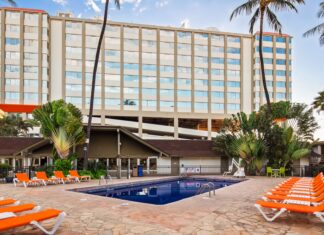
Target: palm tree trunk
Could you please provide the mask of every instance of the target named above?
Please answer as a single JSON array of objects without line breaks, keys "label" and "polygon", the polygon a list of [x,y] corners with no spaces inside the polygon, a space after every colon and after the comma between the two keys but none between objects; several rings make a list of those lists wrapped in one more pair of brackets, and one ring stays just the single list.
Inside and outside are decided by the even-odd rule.
[{"label": "palm tree trunk", "polygon": [[96,79],[97,69],[99,60],[100,52],[102,41],[104,37],[105,29],[106,28],[108,12],[109,0],[106,0],[105,7],[104,17],[101,32],[98,43],[95,60],[93,72],[92,83],[91,92],[90,103],[88,121],[86,137],[86,141],[84,146],[84,150],[83,159],[84,159],[83,168],[86,170],[88,166],[88,158],[89,148],[91,129],[92,120],[93,112],[94,98]]},{"label": "palm tree trunk", "polygon": [[262,81],[264,89],[266,100],[267,101],[268,113],[271,113],[271,106],[269,94],[266,82],[265,72],[263,54],[263,30],[264,14],[264,10],[261,10],[260,23],[259,43],[259,55],[260,59],[261,71]]}]

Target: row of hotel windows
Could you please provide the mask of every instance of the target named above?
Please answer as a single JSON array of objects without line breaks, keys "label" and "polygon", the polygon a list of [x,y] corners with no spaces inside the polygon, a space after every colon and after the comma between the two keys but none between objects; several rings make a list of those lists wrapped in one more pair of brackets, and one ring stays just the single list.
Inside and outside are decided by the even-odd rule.
[{"label": "row of hotel windows", "polygon": [[[6,24],[6,32],[19,33],[20,31],[20,25],[18,25]],[[39,27],[37,26],[29,26],[25,25],[23,29],[23,32],[26,33],[38,33],[39,31]],[[48,28],[46,27],[42,27],[42,33],[43,35],[47,35],[48,33]]]},{"label": "row of hotel windows", "polygon": [[[6,45],[16,46],[20,45],[20,39],[16,38],[5,38],[7,39],[5,41]],[[34,39],[24,39],[24,46],[35,47],[39,46],[38,45],[38,40]],[[45,40],[43,40],[43,48],[47,48],[47,43],[49,43]]]},{"label": "row of hotel windows", "polygon": [[[277,65],[286,65],[286,60],[284,59],[276,59],[276,60],[269,58],[264,58],[264,64],[273,64],[274,60],[275,61]],[[260,59],[259,58],[255,58],[255,62],[256,64],[260,63]],[[288,62],[289,66],[290,64],[291,66],[292,62],[290,59]]]},{"label": "row of hotel windows", "polygon": [[[275,95],[276,99],[280,100],[285,99],[286,99],[286,93],[284,92],[276,92]],[[271,100],[272,98],[273,100],[274,94],[273,92],[269,92],[269,96]],[[260,96],[260,92],[255,92],[254,97],[255,97],[259,98]],[[289,99],[291,99],[291,93],[289,93]],[[265,98],[265,94],[263,92],[263,98]]]},{"label": "row of hotel windows", "polygon": [[[5,65],[5,72],[10,73],[19,73],[20,71],[21,66],[17,65]],[[29,73],[38,74],[38,66],[23,66],[23,72],[25,73]],[[48,69],[47,67],[43,67],[42,70],[42,74],[44,75],[48,75]]]},{"label": "row of hotel windows", "polygon": [[[26,88],[27,86],[30,87],[38,87],[39,81],[36,79],[25,79],[24,78],[23,83]],[[14,86],[19,86],[20,84],[20,79],[10,79],[6,78],[5,80],[5,84],[7,85]],[[42,81],[42,87],[44,88],[48,88],[48,82],[46,81]]]},{"label": "row of hotel windows", "polygon": [[[28,92],[24,92],[23,95],[23,99],[26,101],[31,101],[30,103],[38,104],[38,93]],[[19,100],[20,98],[21,93],[17,92],[5,92],[5,99],[8,100]],[[47,101],[48,99],[48,94],[46,93],[42,93],[42,101],[43,103]]]},{"label": "row of hotel windows", "polygon": [[[109,107],[116,106],[120,106],[122,102],[118,99],[111,98],[109,99],[105,99],[105,105]],[[135,99],[125,99],[123,103],[124,106],[130,106],[138,109],[139,104],[139,100]],[[80,97],[75,97],[67,96],[65,101],[72,103],[76,105],[81,105],[82,103],[82,98]],[[208,103],[200,102],[195,102],[193,107],[197,110],[203,110],[207,111],[208,109]],[[157,107],[157,101],[153,100],[142,100],[142,106],[145,107]],[[159,101],[160,107],[170,108],[174,108],[175,104],[175,102],[171,101]],[[190,111],[192,103],[184,101],[185,102],[177,102],[178,109],[179,108],[184,108]],[[211,103],[211,110],[224,110],[225,105],[223,104],[225,103]],[[228,103],[227,105],[227,109],[230,110],[240,110],[240,104],[234,103]],[[101,104],[101,99],[99,98],[95,98],[94,101],[95,106],[100,106]],[[86,105],[89,105],[90,101],[88,97],[85,101],[86,101]]]},{"label": "row of hotel windows", "polygon": [[[20,52],[8,51],[6,51],[5,58],[8,59],[14,59],[19,60],[20,58]],[[39,53],[24,52],[23,55],[24,59],[27,60],[38,60]],[[43,62],[47,62],[48,60],[48,55],[45,53],[43,53],[42,56]]]},{"label": "row of hotel windows", "polygon": [[[287,71],[285,70],[275,70],[276,77],[277,76],[285,76],[287,75]],[[274,70],[270,69],[265,69],[265,75],[274,75]],[[258,68],[256,71],[255,69],[255,74],[258,75],[262,74],[261,73],[261,72]],[[292,74],[290,70],[288,73],[289,77],[291,77],[291,73]]]},{"label": "row of hotel windows", "polygon": [[[34,23],[38,23],[38,14],[28,13],[25,12],[24,15],[24,20],[36,22]],[[20,19],[21,14],[19,13],[21,12],[15,12],[7,11],[6,14],[6,19]],[[43,21],[47,21],[47,15],[43,15]]]},{"label": "row of hotel windows", "polygon": [[[277,54],[286,54],[286,50],[287,49],[278,47],[276,48],[275,49]],[[273,53],[274,49],[273,47],[263,47],[263,52],[266,53]],[[259,47],[256,47],[256,52],[259,52]],[[289,54],[291,54],[291,49],[288,50]]]},{"label": "row of hotel windows", "polygon": [[[286,88],[286,82],[282,81],[277,81],[276,83],[276,87],[281,88]],[[273,81],[266,81],[267,86],[269,87],[273,87],[274,83]],[[257,87],[261,86],[260,85],[260,81],[259,80],[255,80],[257,81],[254,81],[254,85]],[[292,83],[290,81],[288,84],[289,89],[290,88],[292,87]]]},{"label": "row of hotel windows", "polygon": [[[266,35],[262,37],[263,41],[265,41],[272,42],[273,40],[273,36],[267,35]],[[288,38],[282,37],[276,37],[276,42],[282,43],[286,43],[286,41]],[[255,35],[257,36],[255,37],[257,41],[261,38],[260,37],[259,35]],[[291,44],[291,38],[289,38],[289,44],[290,42]]]}]

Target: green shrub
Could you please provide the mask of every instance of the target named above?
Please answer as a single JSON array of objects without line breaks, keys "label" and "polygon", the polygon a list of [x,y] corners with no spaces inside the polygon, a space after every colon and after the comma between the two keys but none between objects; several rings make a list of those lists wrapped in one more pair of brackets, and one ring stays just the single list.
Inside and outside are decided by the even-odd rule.
[{"label": "green shrub", "polygon": [[0,164],[0,178],[5,178],[7,175],[8,171],[9,171],[13,168],[9,165],[7,164]]}]

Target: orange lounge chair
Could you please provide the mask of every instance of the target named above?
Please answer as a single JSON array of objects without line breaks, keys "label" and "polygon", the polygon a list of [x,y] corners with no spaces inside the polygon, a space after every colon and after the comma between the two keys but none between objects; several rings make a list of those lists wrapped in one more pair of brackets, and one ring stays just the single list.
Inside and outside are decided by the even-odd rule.
[{"label": "orange lounge chair", "polygon": [[[295,205],[297,204],[287,204],[274,202],[270,202],[260,200],[256,202],[255,206],[260,212],[263,216],[268,222],[272,222],[273,221],[283,213],[287,211],[301,213],[313,214],[318,217],[323,223],[324,221],[324,203],[321,204],[317,206]],[[262,208],[266,208],[274,210],[278,210],[278,212],[276,213],[271,217],[268,216],[262,209]]]},{"label": "orange lounge chair", "polygon": [[26,173],[16,173],[16,178],[13,179],[13,182],[16,188],[17,183],[21,182],[24,186],[26,188],[31,185],[37,186],[38,185],[43,184],[43,182],[41,180],[33,179],[31,181]]},{"label": "orange lounge chair", "polygon": [[48,178],[45,172],[36,172],[36,175],[37,179],[42,180],[45,186],[48,184],[46,183],[50,183],[54,184],[59,183],[59,180],[54,178]]},{"label": "orange lounge chair", "polygon": [[20,204],[20,201],[19,201],[12,199],[2,199],[4,200],[0,200],[0,206],[4,206],[11,205],[11,204],[16,205]]},{"label": "orange lounge chair", "polygon": [[[46,234],[51,235],[55,234],[55,233],[63,221],[66,215],[65,212],[60,211],[55,209],[48,209],[42,211],[23,215],[6,218],[1,220],[0,227],[0,232],[3,231],[16,228],[19,227],[29,225],[33,225],[40,229],[40,230]],[[52,230],[49,231],[39,224],[39,222],[51,219],[53,218],[57,218],[56,222]]]},{"label": "orange lounge chair", "polygon": [[299,204],[303,204],[316,205],[321,204],[324,200],[324,194],[319,195],[321,196],[315,197],[298,197],[298,195],[290,195],[286,196],[278,195],[274,195],[268,194],[262,199],[266,200],[281,201],[284,203]]},{"label": "orange lounge chair", "polygon": [[75,181],[75,178],[73,177],[74,178],[70,177],[65,177],[62,171],[54,171],[54,176],[58,179],[59,179],[62,184],[66,184],[64,183],[67,182]]},{"label": "orange lounge chair", "polygon": [[36,206],[35,204],[23,204],[21,205],[17,205],[4,207],[0,208],[0,215],[1,217],[1,213],[17,213],[30,210],[36,211],[35,212],[40,210],[40,206]]},{"label": "orange lounge chair", "polygon": [[75,177],[75,178],[79,180],[77,181],[89,181],[91,180],[91,176],[81,176],[77,173],[79,172],[75,170],[70,170],[69,173],[71,177]]}]

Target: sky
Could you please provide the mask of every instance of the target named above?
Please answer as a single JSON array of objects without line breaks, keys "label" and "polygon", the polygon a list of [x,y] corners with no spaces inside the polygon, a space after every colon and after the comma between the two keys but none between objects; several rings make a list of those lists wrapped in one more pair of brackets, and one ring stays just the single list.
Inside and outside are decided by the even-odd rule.
[{"label": "sky", "polygon": [[[249,29],[248,24],[250,16],[240,16],[232,21],[228,19],[234,8],[247,0],[120,0],[122,9],[118,10],[114,5],[114,0],[110,0],[110,7],[109,16],[110,20],[125,22],[151,24],[165,26],[179,26],[183,24],[191,28],[203,29],[209,27],[215,27],[221,31],[241,33],[248,33]],[[278,12],[277,15],[283,26],[283,33],[293,36],[293,68],[292,79],[293,79],[292,96],[293,102],[300,102],[310,104],[320,91],[324,91],[324,78],[323,73],[324,59],[324,46],[320,48],[318,36],[308,38],[304,38],[302,34],[309,29],[324,21],[317,18],[316,14],[319,8],[319,3],[324,0],[305,0],[306,4],[298,6],[298,14],[290,11]],[[40,9],[47,11],[50,15],[55,15],[60,12],[70,11],[75,17],[90,18],[102,16],[104,8],[104,4],[105,0],[16,0],[18,7],[22,7]],[[324,139],[324,111],[320,114],[315,114],[318,121],[323,128],[316,133],[316,137]],[[4,1],[0,1],[0,7],[5,5]],[[266,26],[266,31],[273,31]]]}]

